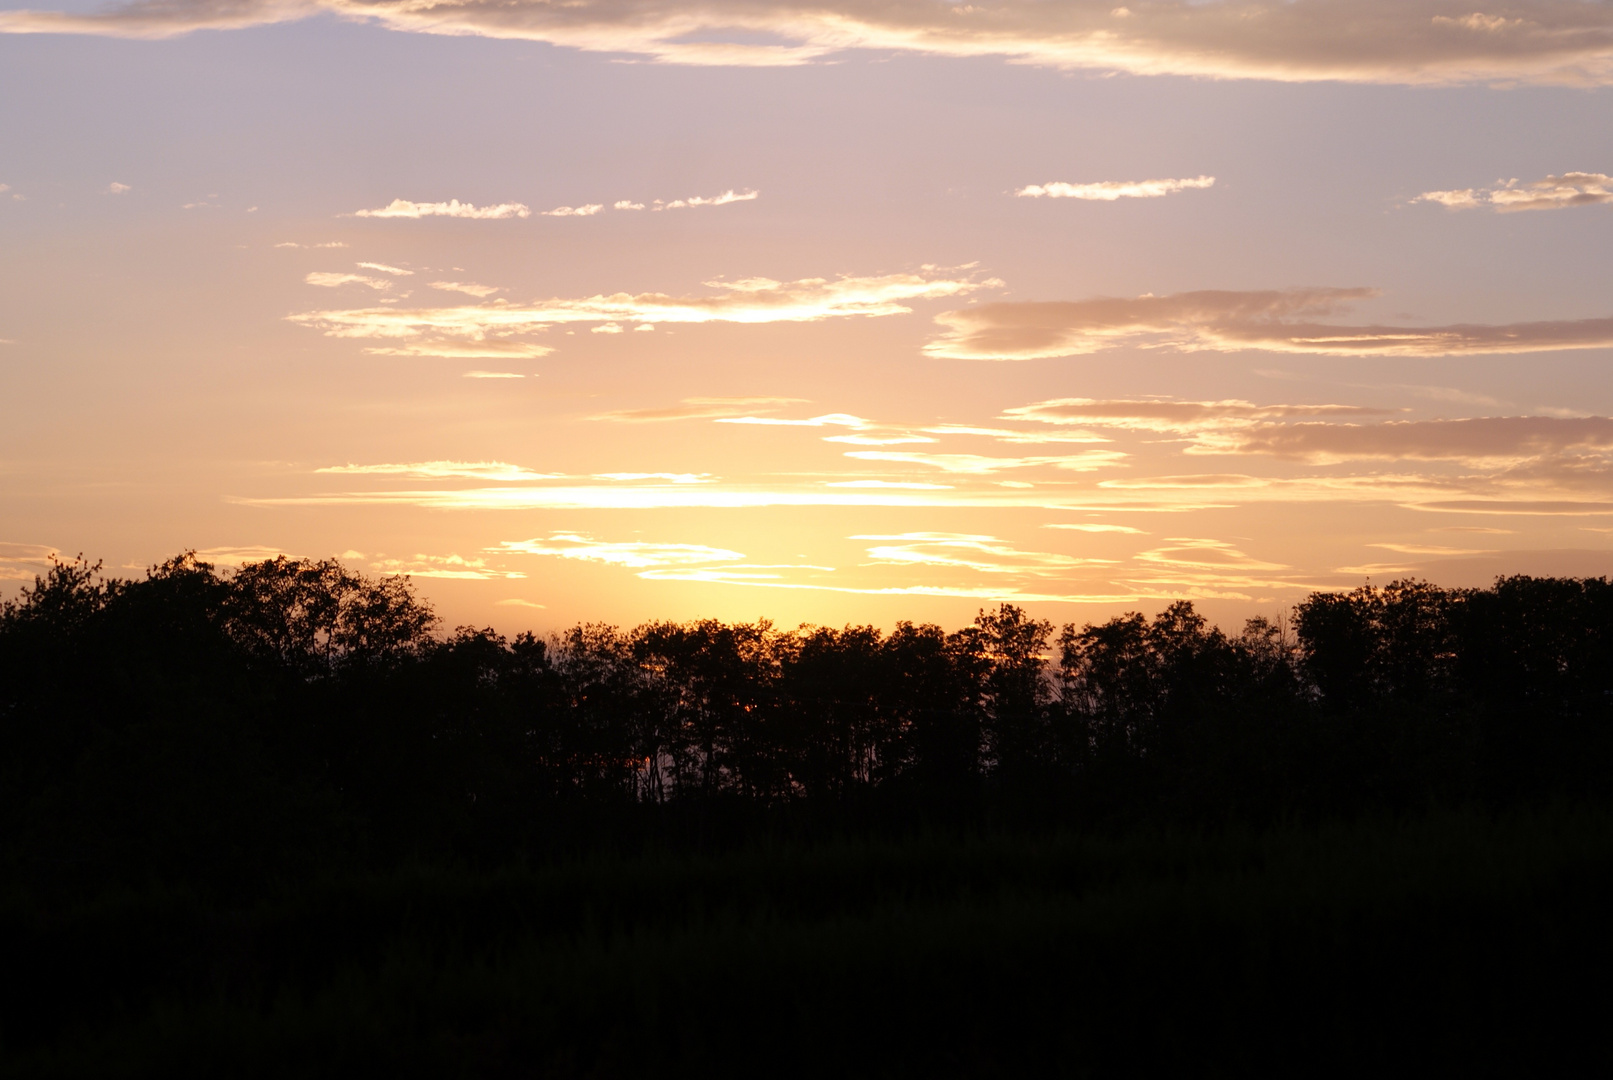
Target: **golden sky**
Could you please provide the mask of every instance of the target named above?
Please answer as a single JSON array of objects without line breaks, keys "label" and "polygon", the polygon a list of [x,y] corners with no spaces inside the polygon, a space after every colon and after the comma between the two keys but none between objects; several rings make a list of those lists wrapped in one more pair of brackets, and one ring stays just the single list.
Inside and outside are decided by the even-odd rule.
[{"label": "golden sky", "polygon": [[773,4],[174,0],[114,5],[0,3],[0,589],[9,596],[56,552],[87,554],[126,574],[188,547],[224,566],[284,552],[414,577],[449,622],[547,631],[581,620],[768,616],[783,624],[925,620],[955,625],[1000,599],[1076,623],[1189,597],[1223,623],[1284,608],[1311,591],[1417,574],[1447,585],[1486,584],[1496,573],[1606,574],[1613,560],[1613,1],[1537,0],[1496,5],[1399,0]]}]

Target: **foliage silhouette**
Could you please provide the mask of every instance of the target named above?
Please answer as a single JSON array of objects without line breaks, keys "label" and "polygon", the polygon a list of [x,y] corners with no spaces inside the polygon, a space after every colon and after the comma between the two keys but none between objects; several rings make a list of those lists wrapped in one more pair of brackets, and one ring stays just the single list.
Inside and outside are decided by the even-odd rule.
[{"label": "foliage silhouette", "polygon": [[[0,867],[5,873],[0,959],[16,975],[0,1009],[0,1058],[99,1075],[139,1038],[168,1060],[162,1019],[265,1041],[264,1072],[346,1060],[331,1039],[367,1009],[394,1044],[433,1062],[482,1061],[581,1075],[628,1071],[612,1049],[676,1042],[668,1072],[712,1061],[720,1025],[684,1000],[701,993],[758,1034],[730,1043],[729,1063],[832,1024],[839,1054],[867,1052],[870,1072],[1106,1070],[1109,1051],[1177,1029],[1247,1066],[1261,1064],[1215,1028],[1245,1023],[1180,995],[1216,995],[1215,964],[1229,964],[1228,1006],[1262,1010],[1265,1046],[1298,1046],[1279,1027],[1327,1038],[1324,1011],[1300,1016],[1264,980],[1298,980],[1351,1022],[1404,1028],[1386,1002],[1423,1016],[1428,1008],[1358,968],[1412,954],[1470,1033],[1509,1012],[1543,1026],[1594,999],[1485,992],[1491,977],[1537,986],[1551,966],[1613,958],[1595,902],[1613,876],[1613,828],[1605,811],[1613,762],[1613,586],[1605,579],[1500,578],[1491,589],[1450,590],[1414,580],[1308,597],[1287,620],[1252,619],[1236,636],[1211,627],[1189,602],[1062,629],[1005,603],[953,633],[929,624],[781,629],[766,621],[580,625],[546,639],[465,626],[446,632],[404,578],[367,579],[333,561],[274,559],[224,574],[187,552],[129,581],[81,558],[57,564],[0,609]],[[941,1052],[872,1027],[860,1012],[896,999]],[[1073,1056],[1021,1030],[1032,1014],[1086,1048]],[[409,1035],[414,999],[448,1010],[422,1027],[439,1045]],[[1102,993],[1167,1000],[1147,1023]],[[1450,928],[1491,937],[1488,954],[1465,957]],[[1383,999],[1345,1002],[1326,987],[1333,976]],[[1395,872],[1369,869],[1376,850],[1401,851]],[[1193,1056],[1161,1042],[1148,1053],[1179,1065]],[[241,1065],[221,1044],[205,1068]],[[1206,915],[1196,893],[1234,897]],[[791,1004],[776,1015],[757,1004],[772,993]],[[493,1040],[456,1058],[459,1038]],[[1235,958],[1223,938],[1268,959]],[[481,1016],[508,1005],[527,1020]]]}]

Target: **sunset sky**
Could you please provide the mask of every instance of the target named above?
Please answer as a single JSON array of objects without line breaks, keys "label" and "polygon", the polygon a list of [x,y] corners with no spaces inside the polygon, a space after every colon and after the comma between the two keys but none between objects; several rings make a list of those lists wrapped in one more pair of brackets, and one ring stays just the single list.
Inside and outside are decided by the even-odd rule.
[{"label": "sunset sky", "polygon": [[1324,590],[1417,575],[1447,585],[1487,585],[1497,573],[1613,574],[1613,1],[1369,0],[874,2],[159,0],[127,4],[0,2],[0,595],[11,596],[56,553],[83,553],[126,575],[189,547],[223,567],[273,555],[337,556],[364,573],[410,573],[446,620],[513,631],[654,618],[960,624],[998,600],[1077,624],[1187,596],[1226,627]]}]

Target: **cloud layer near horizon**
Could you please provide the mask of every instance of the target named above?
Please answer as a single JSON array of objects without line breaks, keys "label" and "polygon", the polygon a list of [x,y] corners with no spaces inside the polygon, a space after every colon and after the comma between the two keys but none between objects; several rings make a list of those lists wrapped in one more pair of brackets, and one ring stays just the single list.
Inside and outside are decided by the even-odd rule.
[{"label": "cloud layer near horizon", "polygon": [[[590,51],[631,54],[661,62],[700,65],[773,66],[809,63],[849,49],[877,49],[956,57],[991,56],[1060,67],[1216,77],[1424,84],[1495,81],[1605,85],[1613,80],[1613,6],[1579,0],[1513,0],[1496,13],[1453,0],[1163,0],[1130,8],[1107,0],[1009,0],[987,6],[939,4],[923,0],[834,1],[806,7],[769,0],[647,0],[560,4],[531,0],[140,0],[94,14],[28,10],[0,12],[0,32],[96,34],[157,39],[200,29],[229,29],[289,21],[324,13],[412,32],[533,40]],[[746,43],[736,37],[773,38],[772,43]]]},{"label": "cloud layer near horizon", "polygon": [[1312,321],[1342,311],[1351,302],[1376,296],[1371,288],[1300,288],[1283,290],[1241,291],[1204,290],[1171,295],[1042,302],[995,302],[942,313],[935,318],[948,331],[925,347],[926,354],[943,359],[1018,360],[1084,355],[1119,346],[1169,349],[1181,352],[1258,350],[1295,354],[1427,357],[1541,352],[1613,346],[1613,318],[1505,324],[1462,324],[1431,327],[1335,324]]}]

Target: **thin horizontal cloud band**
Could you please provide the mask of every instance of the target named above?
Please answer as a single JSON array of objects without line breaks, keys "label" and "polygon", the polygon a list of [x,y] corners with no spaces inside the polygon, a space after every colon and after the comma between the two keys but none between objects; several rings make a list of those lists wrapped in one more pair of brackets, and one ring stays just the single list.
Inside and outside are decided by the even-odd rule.
[{"label": "thin horizontal cloud band", "polygon": [[[808,63],[848,49],[894,50],[953,57],[993,56],[1061,67],[1216,77],[1429,84],[1498,80],[1603,85],[1613,79],[1613,7],[1572,0],[1515,0],[1493,14],[1450,0],[1245,0],[1239,3],[1168,0],[1128,7],[1106,0],[1009,0],[989,5],[936,4],[929,0],[833,1],[807,7],[755,0],[652,0],[557,4],[534,0],[141,0],[104,12],[88,14],[25,10],[0,13],[0,33],[79,33],[159,38],[201,29],[242,28],[329,13],[405,31],[531,40],[592,51],[634,54],[661,62],[702,65],[772,66]],[[732,40],[735,32],[775,36],[778,44],[748,44]]]},{"label": "thin horizontal cloud band", "polygon": [[992,280],[981,281],[924,273],[781,282],[763,278],[706,283],[721,292],[706,297],[676,297],[659,293],[602,295],[577,299],[552,299],[524,305],[503,303],[415,309],[373,308],[316,311],[287,316],[290,321],[319,330],[332,337],[398,339],[430,335],[480,341],[483,337],[534,332],[556,324],[629,322],[643,325],[721,322],[740,323],[806,322],[853,316],[874,317],[910,313],[905,301],[948,298],[1002,283]]},{"label": "thin horizontal cloud band", "polygon": [[1613,203],[1613,177],[1603,173],[1569,172],[1559,176],[1550,174],[1542,180],[1524,183],[1512,180],[1487,189],[1473,188],[1425,192],[1411,201],[1437,203],[1455,211],[1485,207],[1501,213],[1537,210],[1548,210]]},{"label": "thin horizontal cloud band", "polygon": [[1352,326],[1309,321],[1378,293],[1368,288],[1309,288],[1265,291],[1204,291],[1132,298],[1101,298],[1081,301],[997,302],[946,312],[935,317],[948,331],[925,346],[925,353],[942,359],[1019,360],[1084,355],[1119,346],[1162,348],[1183,352],[1252,350],[1311,355],[1432,357],[1572,350],[1613,346],[1613,318],[1498,324],[1463,324],[1429,327],[1372,325]]},{"label": "thin horizontal cloud band", "polygon": [[1505,416],[1347,423],[1385,414],[1386,410],[1342,405],[1259,405],[1239,400],[1207,401],[1066,398],[1005,409],[1004,419],[1175,435],[1188,440],[1187,454],[1258,454],[1325,464],[1356,460],[1395,459],[1501,464],[1562,455],[1604,454],[1613,451],[1613,419],[1602,417]]}]

